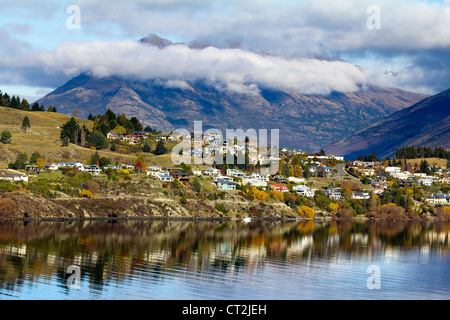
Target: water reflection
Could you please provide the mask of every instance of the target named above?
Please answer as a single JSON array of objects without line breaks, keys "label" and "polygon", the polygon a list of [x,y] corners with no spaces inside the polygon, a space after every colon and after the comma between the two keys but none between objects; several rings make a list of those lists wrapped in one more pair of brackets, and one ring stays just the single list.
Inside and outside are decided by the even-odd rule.
[{"label": "water reflection", "polygon": [[[433,265],[437,259],[437,265],[446,267],[448,257],[450,224],[443,222],[359,222],[351,221],[329,222],[256,222],[247,224],[231,222],[126,221],[114,223],[86,221],[69,223],[35,222],[24,223],[14,222],[0,224],[0,298],[39,299],[81,298],[132,299],[254,298],[261,299],[339,298],[336,287],[336,296],[321,296],[328,291],[333,293],[332,286],[342,286],[343,282],[334,284],[336,275],[346,281],[363,281],[365,276],[355,267],[372,263],[386,264],[395,261],[400,267],[405,263],[414,266],[418,264]],[[80,265],[82,272],[82,290],[75,292],[66,287],[66,270],[69,265]],[[435,275],[448,287],[448,272],[439,273]],[[299,281],[306,296],[301,296],[298,288],[292,281]],[[366,292],[360,291],[354,297],[363,297]],[[357,277],[345,278],[358,272]]]}]

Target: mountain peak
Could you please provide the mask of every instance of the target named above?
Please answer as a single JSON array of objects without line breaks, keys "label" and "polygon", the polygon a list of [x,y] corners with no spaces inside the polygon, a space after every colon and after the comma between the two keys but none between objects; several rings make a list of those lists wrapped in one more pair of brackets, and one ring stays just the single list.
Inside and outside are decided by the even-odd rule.
[{"label": "mountain peak", "polygon": [[139,40],[140,43],[147,45],[152,45],[157,47],[161,49],[168,46],[172,45],[173,43],[172,41],[162,38],[155,34],[152,33],[147,36]]}]

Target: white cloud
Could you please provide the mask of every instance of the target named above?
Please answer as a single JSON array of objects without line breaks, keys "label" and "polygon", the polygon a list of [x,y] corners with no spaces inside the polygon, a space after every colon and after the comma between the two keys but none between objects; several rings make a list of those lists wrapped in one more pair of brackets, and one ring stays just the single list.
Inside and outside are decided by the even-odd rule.
[{"label": "white cloud", "polygon": [[302,58],[293,58],[289,59],[250,52],[238,49],[221,49],[210,47],[203,49],[192,49],[182,45],[176,45],[160,49],[156,47],[143,45],[130,41],[107,42],[102,40],[84,43],[68,42],[63,44],[53,51],[37,52],[27,52],[23,57],[17,57],[17,62],[28,63],[27,67],[39,67],[42,72],[47,75],[56,75],[74,76],[86,72],[98,77],[118,76],[142,80],[159,78],[167,81],[166,86],[186,87],[186,81],[204,79],[218,83],[228,90],[251,94],[258,94],[260,87],[291,90],[308,94],[327,94],[333,91],[346,92],[356,91],[361,86],[366,84],[365,76],[361,69],[347,62],[322,60]]}]

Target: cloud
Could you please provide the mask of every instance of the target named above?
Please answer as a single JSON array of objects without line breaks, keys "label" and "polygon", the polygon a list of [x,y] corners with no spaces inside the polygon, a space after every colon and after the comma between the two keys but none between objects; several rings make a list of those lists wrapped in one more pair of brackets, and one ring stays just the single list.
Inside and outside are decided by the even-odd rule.
[{"label": "cloud", "polygon": [[85,43],[67,42],[62,44],[53,51],[24,52],[19,56],[12,58],[7,62],[9,66],[16,66],[20,63],[24,71],[23,78],[28,77],[27,72],[41,72],[40,81],[45,77],[67,78],[83,73],[88,73],[98,77],[117,76],[139,80],[154,79],[162,79],[166,81],[166,86],[186,87],[186,81],[206,80],[211,81],[228,90],[250,94],[258,94],[260,87],[289,90],[309,94],[328,94],[333,91],[344,92],[353,92],[366,84],[365,76],[361,69],[347,62],[322,60],[305,58],[285,58],[259,54],[238,49],[222,49],[211,47],[200,49],[192,49],[184,45],[174,45],[161,49],[131,41],[108,42],[104,41],[94,41]]},{"label": "cloud", "polygon": [[[354,91],[367,84],[387,85],[429,93],[445,89],[450,80],[450,74],[446,70],[450,64],[450,1],[390,0],[339,0],[292,1],[248,0],[131,0],[127,1],[79,0],[60,2],[51,0],[35,2],[29,0],[7,1],[6,11],[17,10],[19,17],[58,18],[57,24],[65,27],[65,8],[72,3],[81,8],[81,30],[77,35],[84,34],[90,39],[96,36],[100,39],[138,39],[152,32],[176,41],[214,44],[217,48],[195,50],[182,46],[175,46],[165,50],[139,47],[134,41],[119,41],[67,42],[68,32],[61,32],[66,38],[54,51],[30,50],[30,45],[7,36],[4,49],[0,48],[2,55],[0,80],[27,83],[44,86],[57,86],[78,72],[89,72],[98,76],[105,76],[113,74],[137,78],[160,77],[169,85],[187,88],[182,82],[203,78],[219,83],[218,88],[256,95],[264,87],[288,89],[308,93],[327,93],[331,91]],[[373,4],[380,8],[381,30],[367,29],[367,8]],[[37,27],[25,19],[22,24],[11,25],[0,33],[0,41],[13,27],[18,31],[29,32],[27,25],[31,26],[31,37]],[[369,66],[376,66],[377,70],[370,70],[364,64],[359,68],[342,60],[352,56],[355,62],[365,56],[371,56]],[[394,66],[397,76],[388,78],[382,76],[382,70],[400,60],[411,61],[410,65]]]}]

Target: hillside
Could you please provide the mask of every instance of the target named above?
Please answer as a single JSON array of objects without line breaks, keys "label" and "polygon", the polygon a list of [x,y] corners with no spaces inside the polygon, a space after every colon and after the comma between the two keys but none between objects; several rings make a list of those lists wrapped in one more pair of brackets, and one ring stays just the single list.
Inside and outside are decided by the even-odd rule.
[{"label": "hillside", "polygon": [[[91,157],[95,150],[84,148],[71,144],[67,147],[61,147],[60,132],[59,127],[68,121],[71,117],[66,115],[50,112],[28,112],[15,109],[0,107],[0,132],[5,131],[11,132],[12,136],[12,140],[11,144],[4,144],[0,143],[0,168],[7,167],[8,163],[13,162],[19,153],[26,152],[29,158],[33,152],[39,152],[46,162],[72,161],[80,161],[84,162]],[[136,154],[124,155],[107,150],[99,150],[99,154],[124,163],[132,163],[136,158]],[[22,120],[26,115],[30,119],[31,127],[27,132],[21,129]],[[84,124],[91,130],[94,122],[85,119],[77,119],[77,122]],[[152,161],[157,162],[158,157],[153,156]],[[150,161],[150,156],[145,157]]]},{"label": "hillside", "polygon": [[375,124],[340,141],[327,147],[326,151],[333,154],[342,155],[349,159],[355,159],[358,155],[371,153],[375,151],[379,157],[384,157],[393,156],[397,148],[408,146],[417,146],[432,147],[441,146],[450,150],[450,89],[426,99],[410,107],[400,111]]},{"label": "hillside", "polygon": [[76,106],[80,117],[86,118],[90,114],[103,114],[108,108],[117,114],[124,114],[128,117],[136,117],[145,124],[162,131],[169,131],[179,128],[193,129],[193,121],[202,121],[204,130],[210,128],[217,128],[225,134],[225,129],[280,129],[280,145],[314,151],[354,132],[367,127],[375,122],[424,98],[422,95],[394,89],[374,88],[346,94],[335,93],[328,96],[313,96],[285,91],[262,90],[261,95],[253,96],[228,91],[218,90],[215,86],[202,81],[188,82],[185,88],[175,88],[164,86],[159,80],[131,81],[113,77],[100,79],[82,73],[37,102],[46,106],[55,105],[58,111],[70,115]]}]

